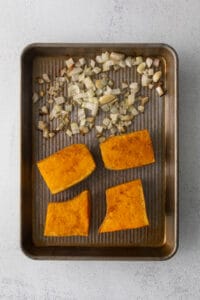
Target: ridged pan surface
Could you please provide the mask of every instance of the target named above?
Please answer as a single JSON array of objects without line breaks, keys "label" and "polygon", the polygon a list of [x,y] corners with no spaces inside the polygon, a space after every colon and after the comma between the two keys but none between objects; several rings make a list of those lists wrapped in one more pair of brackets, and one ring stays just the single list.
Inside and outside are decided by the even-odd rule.
[{"label": "ridged pan surface", "polygon": [[[42,133],[36,129],[38,120],[41,119],[38,113],[39,108],[46,103],[46,99],[41,100],[33,105],[32,116],[32,128],[33,136],[32,140],[33,148],[33,162],[32,177],[33,187],[32,210],[32,229],[34,244],[38,246],[91,246],[98,247],[105,246],[114,247],[118,246],[123,247],[132,247],[136,246],[145,247],[159,247],[164,243],[165,237],[165,132],[165,105],[166,97],[159,98],[154,89],[152,91],[146,88],[142,88],[141,94],[150,98],[150,102],[146,105],[144,113],[137,116],[132,125],[128,128],[128,132],[144,129],[148,129],[152,138],[156,161],[154,164],[138,168],[120,171],[112,171],[105,169],[100,154],[99,143],[95,136],[95,130],[84,136],[76,135],[71,138],[67,136],[64,132],[61,132],[51,139],[47,140],[42,137]],[[36,162],[73,143],[83,143],[87,145],[94,157],[97,167],[94,173],[85,180],[71,188],[55,195],[51,194],[40,174],[36,166]],[[146,202],[146,207],[150,225],[147,227],[110,233],[98,234],[98,229],[105,216],[106,209],[105,192],[107,188],[139,178],[142,180]],[[91,216],[89,237],[44,237],[44,229],[47,206],[49,202],[56,201],[65,201],[75,196],[85,189],[89,189],[91,193]],[[59,70],[64,66],[65,56],[36,56],[33,61],[32,78],[32,91],[42,88],[35,85],[35,78],[46,72],[53,81],[59,74]],[[122,81],[129,83],[139,80],[139,76],[136,72],[136,68],[126,68],[115,72],[110,71],[109,75],[114,81],[118,88]],[[166,72],[166,63],[164,58],[160,56],[164,77],[164,81],[167,88],[167,82],[165,76]],[[101,112],[97,120],[99,123],[106,116]],[[95,54],[84,54],[89,57],[95,57]]]}]

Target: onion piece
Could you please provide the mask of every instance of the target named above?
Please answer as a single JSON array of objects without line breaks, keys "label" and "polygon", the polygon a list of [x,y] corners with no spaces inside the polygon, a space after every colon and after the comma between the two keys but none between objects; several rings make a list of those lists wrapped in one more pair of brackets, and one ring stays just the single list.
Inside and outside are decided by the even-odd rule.
[{"label": "onion piece", "polygon": [[104,118],[103,120],[103,124],[105,127],[109,127],[108,126],[110,123],[111,122],[109,118]]},{"label": "onion piece", "polygon": [[121,83],[121,88],[124,89],[128,88],[128,84],[124,82]]},{"label": "onion piece", "polygon": [[100,134],[102,134],[104,128],[102,127],[104,126],[101,126],[97,125],[96,127],[95,125],[96,131]]},{"label": "onion piece", "polygon": [[113,95],[105,95],[101,97],[100,97],[99,101],[100,105],[101,105],[107,104],[112,102],[117,98]]},{"label": "onion piece", "polygon": [[105,80],[101,79],[97,79],[96,81],[95,79],[95,85],[97,89],[103,89],[106,85],[106,84]]},{"label": "onion piece", "polygon": [[39,100],[39,96],[38,93],[34,92],[32,97],[33,103],[35,103]]},{"label": "onion piece", "polygon": [[102,56],[101,55],[97,55],[99,56],[96,56],[96,62],[102,64],[103,62]]},{"label": "onion piece", "polygon": [[73,137],[71,136],[73,135],[71,130],[67,129],[66,133],[69,137]]},{"label": "onion piece", "polygon": [[70,58],[66,60],[65,63],[68,69],[72,68],[74,66],[74,62],[72,58]]},{"label": "onion piece", "polygon": [[49,118],[50,120],[54,120],[53,119],[58,117],[59,116],[62,109],[63,108],[59,105],[55,104],[53,108],[50,113]]},{"label": "onion piece", "polygon": [[84,118],[80,120],[80,127],[85,126],[86,122],[86,119]]},{"label": "onion piece", "polygon": [[95,66],[95,62],[92,58],[90,61],[90,65],[93,69]]},{"label": "onion piece", "polygon": [[[125,127],[129,127],[132,123],[132,120],[130,121],[124,121],[123,124]],[[134,117],[132,117],[133,120]]]},{"label": "onion piece", "polygon": [[88,123],[92,123],[93,124],[95,120],[94,117],[87,117],[86,120]]},{"label": "onion piece", "polygon": [[105,51],[107,52],[102,53],[101,58],[102,56],[102,61],[103,63],[107,62],[110,58],[110,56],[109,52]]},{"label": "onion piece", "polygon": [[68,88],[68,97],[73,97],[75,95],[79,94],[80,90],[78,85],[76,84],[72,84],[74,85],[70,85]]},{"label": "onion piece", "polygon": [[41,120],[39,121],[38,122],[38,129],[43,131],[43,130],[47,128],[47,123]]},{"label": "onion piece", "polygon": [[120,119],[123,121],[129,121],[133,119],[133,115],[120,115]]},{"label": "onion piece", "polygon": [[113,127],[110,129],[111,135],[115,135],[117,131],[116,127]]},{"label": "onion piece", "polygon": [[86,118],[86,116],[84,108],[79,108],[78,111],[78,119],[81,120]]},{"label": "onion piece", "polygon": [[138,111],[142,112],[143,114],[144,110],[144,106],[140,105],[138,107]]},{"label": "onion piece", "polygon": [[77,123],[76,122],[72,122],[71,125],[71,130],[73,135],[76,134],[80,133],[79,127]]},{"label": "onion piece", "polygon": [[160,61],[158,58],[155,58],[153,62],[153,64],[155,67],[159,67]]},{"label": "onion piece", "polygon": [[127,67],[128,66],[130,69],[132,66],[132,57],[128,57],[125,59],[125,63]]},{"label": "onion piece", "polygon": [[160,97],[164,95],[164,92],[161,86],[157,86],[159,87],[156,87],[156,91]]},{"label": "onion piece", "polygon": [[77,105],[81,106],[83,102],[82,99],[76,99],[74,96],[73,101],[73,103],[74,105],[79,104]]},{"label": "onion piece", "polygon": [[97,67],[95,67],[94,66],[93,71],[95,74],[99,74],[101,72],[101,68]]},{"label": "onion piece", "polygon": [[101,110],[105,112],[107,112],[111,109],[110,108],[108,104],[105,104],[101,106]]},{"label": "onion piece", "polygon": [[112,89],[111,94],[114,95],[120,95],[121,94],[121,90],[118,88],[114,89]]},{"label": "onion piece", "polygon": [[89,102],[93,103],[98,104],[98,98],[96,97],[88,97],[87,102]]},{"label": "onion piece", "polygon": [[117,128],[120,134],[121,133],[125,133],[126,131],[126,130],[122,124],[117,124]]},{"label": "onion piece", "polygon": [[114,65],[113,68],[115,71],[119,70],[120,68],[120,66],[118,65]]},{"label": "onion piece", "polygon": [[111,106],[110,112],[114,114],[118,113],[118,107],[116,105],[112,105],[112,108]]},{"label": "onion piece", "polygon": [[65,103],[65,98],[63,96],[59,96],[59,97],[54,98],[56,104],[60,105],[61,104]]},{"label": "onion piece", "polygon": [[119,115],[118,113],[111,113],[110,116],[112,123],[116,123],[118,119]]},{"label": "onion piece", "polygon": [[136,94],[139,90],[140,88],[138,82],[132,82],[129,86],[130,88],[132,93]]},{"label": "onion piece", "polygon": [[52,96],[55,95],[55,90],[54,86],[51,86],[48,91],[48,94]]},{"label": "onion piece", "polygon": [[39,84],[43,84],[44,82],[45,81],[41,78],[37,78],[37,83]]},{"label": "onion piece", "polygon": [[81,72],[82,74],[83,69],[79,67],[76,67],[74,68],[67,73],[69,77],[80,74]]},{"label": "onion piece", "polygon": [[92,116],[96,116],[96,115],[98,111],[98,103],[86,102],[84,104],[83,102],[83,107],[91,111]]},{"label": "onion piece", "polygon": [[118,63],[118,64],[121,68],[125,68],[126,66],[126,62],[124,60],[120,60]]},{"label": "onion piece", "polygon": [[63,122],[61,122],[57,125],[56,130],[56,131],[60,131],[61,130],[65,127],[65,123]]},{"label": "onion piece", "polygon": [[40,97],[44,97],[45,95],[45,91],[41,90],[40,92],[39,90],[39,95]]},{"label": "onion piece", "polygon": [[124,107],[120,107],[119,112],[121,115],[126,115],[127,111],[128,110]]},{"label": "onion piece", "polygon": [[72,112],[72,104],[65,104],[65,111],[68,112]]},{"label": "onion piece", "polygon": [[64,123],[68,122],[67,123],[69,122],[68,116],[68,112],[64,111],[66,110],[61,110],[59,118],[60,117],[64,118],[63,119],[63,121],[67,121]]},{"label": "onion piece", "polygon": [[84,72],[80,74],[79,73],[78,80],[80,82],[84,81],[85,77],[85,73]]},{"label": "onion piece", "polygon": [[49,77],[48,74],[45,73],[43,74],[42,75],[43,80],[47,83],[50,83],[51,82]]},{"label": "onion piece", "polygon": [[144,106],[149,100],[149,98],[148,97],[144,97],[142,98],[141,99],[141,105]]},{"label": "onion piece", "polygon": [[67,71],[66,67],[65,67],[61,69],[60,72],[60,76],[63,77],[67,72]]},{"label": "onion piece", "polygon": [[86,63],[86,59],[82,57],[82,58],[79,59],[79,62],[81,66],[84,66]]},{"label": "onion piece", "polygon": [[109,71],[111,67],[112,65],[113,67],[113,61],[111,60],[109,60],[104,63],[103,64],[103,72]]},{"label": "onion piece", "polygon": [[137,72],[140,74],[144,74],[143,73],[146,67],[146,64],[147,63],[143,62],[139,64],[137,68]]},{"label": "onion piece", "polygon": [[71,81],[73,82],[77,82],[79,79],[79,74],[75,74],[71,76]]},{"label": "onion piece", "polygon": [[112,94],[112,88],[110,86],[106,86],[106,90],[104,90],[104,95],[108,95]]},{"label": "onion piece", "polygon": [[43,137],[47,139],[49,138],[49,131],[46,127],[43,131]]},{"label": "onion piece", "polygon": [[48,136],[50,137],[48,138],[51,138],[55,136],[55,132],[49,132]]},{"label": "onion piece", "polygon": [[88,89],[88,90],[85,94],[86,99],[89,98],[91,98],[95,96],[95,94],[93,90],[94,89]]},{"label": "onion piece", "polygon": [[138,114],[138,113],[137,109],[133,106],[129,108],[129,112],[134,116],[137,116]]},{"label": "onion piece", "polygon": [[42,115],[47,115],[48,114],[48,110],[47,106],[42,106],[39,110],[39,114]]},{"label": "onion piece", "polygon": [[161,71],[157,71],[153,76],[153,82],[158,82],[162,75],[162,72]]},{"label": "onion piece", "polygon": [[48,103],[51,104],[55,101],[51,98],[49,98]]},{"label": "onion piece", "polygon": [[102,95],[103,93],[103,89],[97,89],[96,92],[96,96],[98,96],[98,97]]},{"label": "onion piece", "polygon": [[92,76],[93,74],[92,68],[90,67],[85,66],[85,68],[83,72],[84,72],[85,76]]},{"label": "onion piece", "polygon": [[106,139],[104,136],[100,136],[102,137],[99,137],[98,141],[99,139],[99,143],[103,143]]},{"label": "onion piece", "polygon": [[149,89],[153,89],[154,86],[151,82],[148,86]]},{"label": "onion piece", "polygon": [[143,57],[142,56],[138,56],[135,58],[134,65],[138,65],[142,63],[143,61]]},{"label": "onion piece", "polygon": [[149,85],[152,81],[152,79],[147,76],[149,75],[143,74],[141,79],[141,83],[143,87],[145,87]]},{"label": "onion piece", "polygon": [[95,86],[93,82],[90,77],[86,77],[83,81],[87,89],[95,89]]},{"label": "onion piece", "polygon": [[127,105],[130,106],[134,104],[135,100],[135,94],[133,93],[131,93],[126,100]]},{"label": "onion piece", "polygon": [[120,53],[112,52],[110,55],[110,59],[112,59],[114,61],[120,61],[124,59],[125,57],[125,55]]},{"label": "onion piece", "polygon": [[148,57],[146,59],[146,64],[149,69],[152,65],[153,61],[153,59],[149,57]]},{"label": "onion piece", "polygon": [[79,61],[78,60],[75,64],[75,67],[81,67],[81,65]]},{"label": "onion piece", "polygon": [[80,133],[83,135],[87,134],[89,132],[89,128],[86,126],[80,126],[79,129],[80,129]]},{"label": "onion piece", "polygon": [[155,69],[152,68],[148,69],[148,74],[149,76],[153,76],[154,74],[154,70]]}]

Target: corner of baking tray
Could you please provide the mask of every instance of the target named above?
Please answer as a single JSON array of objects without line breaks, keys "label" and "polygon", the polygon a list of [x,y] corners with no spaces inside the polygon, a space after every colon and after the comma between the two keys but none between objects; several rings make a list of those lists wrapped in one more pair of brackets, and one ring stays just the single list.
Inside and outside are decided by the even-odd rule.
[{"label": "corner of baking tray", "polygon": [[173,55],[176,65],[178,65],[179,58],[178,55],[177,50],[176,52],[175,48],[170,45],[166,43],[162,43],[158,44],[161,45],[159,46],[166,49]]},{"label": "corner of baking tray", "polygon": [[27,45],[22,49],[20,57],[21,57],[21,60],[23,60],[24,56],[30,51],[34,48],[38,46],[38,43],[31,43]]}]

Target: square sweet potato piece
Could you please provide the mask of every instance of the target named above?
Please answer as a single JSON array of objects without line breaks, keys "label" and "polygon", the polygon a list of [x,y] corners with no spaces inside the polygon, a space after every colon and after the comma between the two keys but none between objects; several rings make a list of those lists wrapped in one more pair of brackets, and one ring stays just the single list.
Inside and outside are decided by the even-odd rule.
[{"label": "square sweet potato piece", "polygon": [[37,165],[41,174],[52,194],[60,192],[72,186],[81,181],[90,175],[94,170],[96,166],[92,156],[86,145],[82,144],[74,144],[67,147],[38,162]]},{"label": "square sweet potato piece", "polygon": [[53,202],[48,204],[46,219],[44,234],[46,236],[88,236],[89,232],[90,207],[89,191],[85,190],[77,196],[70,200],[63,202]]},{"label": "square sweet potato piece", "polygon": [[110,188],[106,190],[106,198],[107,208],[106,215],[99,229],[99,233],[110,232],[128,229],[132,229],[141,227],[149,225],[149,223],[146,212],[145,201],[143,192],[142,183],[140,179],[118,185]]},{"label": "square sweet potato piece", "polygon": [[114,136],[109,138],[102,143],[100,145],[101,152],[105,167],[112,170],[120,170],[137,167],[153,163],[155,162],[154,153],[151,139],[148,130],[142,130],[140,131],[132,132],[132,133],[119,136]]}]

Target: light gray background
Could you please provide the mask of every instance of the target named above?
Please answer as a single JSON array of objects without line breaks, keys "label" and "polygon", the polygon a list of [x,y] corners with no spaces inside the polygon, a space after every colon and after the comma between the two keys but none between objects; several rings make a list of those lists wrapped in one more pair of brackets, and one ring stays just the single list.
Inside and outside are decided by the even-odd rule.
[{"label": "light gray background", "polygon": [[[143,0],[130,1],[110,0],[84,0],[58,1],[36,0],[24,1],[0,0],[0,163],[0,299],[124,299],[200,299],[200,201],[199,197],[200,185],[200,71],[200,1],[196,0],[185,1]],[[180,125],[180,247],[178,253],[171,260],[164,262],[125,262],[35,261],[31,260],[23,255],[19,246],[19,151],[20,142],[19,138],[20,88],[20,54],[25,45],[34,42],[162,42],[171,44],[177,51],[180,59]]]}]

